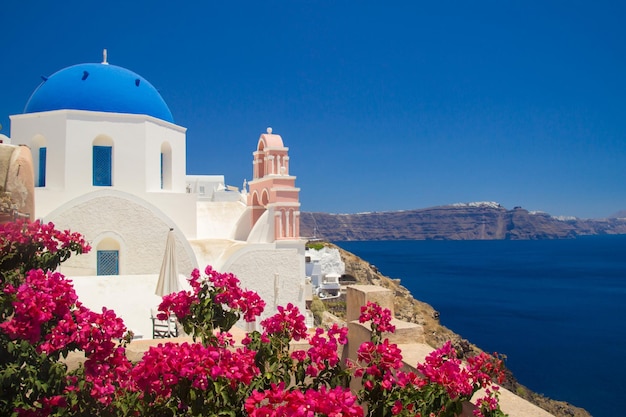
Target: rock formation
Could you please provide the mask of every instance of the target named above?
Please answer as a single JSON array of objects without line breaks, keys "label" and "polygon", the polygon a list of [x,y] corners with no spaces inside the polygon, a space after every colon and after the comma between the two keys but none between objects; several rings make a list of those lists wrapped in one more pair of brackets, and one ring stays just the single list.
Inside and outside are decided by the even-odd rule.
[{"label": "rock formation", "polygon": [[34,181],[33,164],[31,152],[28,147],[5,144],[0,139],[0,222],[12,221],[19,218],[34,220]]},{"label": "rock formation", "polygon": [[571,238],[581,235],[610,234],[626,234],[626,218],[612,218],[595,220],[572,218],[564,219],[553,217],[546,213],[531,212],[519,207],[509,210],[496,203],[470,203],[403,211],[350,214],[335,214],[303,212],[301,216],[300,230],[302,236],[315,237],[330,241],[373,240],[472,240],[495,239],[542,239]]}]

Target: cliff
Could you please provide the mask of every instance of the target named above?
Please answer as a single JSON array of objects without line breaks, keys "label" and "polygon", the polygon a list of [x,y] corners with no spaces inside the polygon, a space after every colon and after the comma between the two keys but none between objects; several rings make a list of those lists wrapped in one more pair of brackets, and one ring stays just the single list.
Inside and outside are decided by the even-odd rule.
[{"label": "cliff", "polygon": [[[450,339],[458,352],[464,356],[480,352],[479,348],[439,323],[439,313],[430,305],[415,299],[407,288],[401,285],[399,279],[392,279],[383,275],[374,267],[367,262],[355,255],[329,243],[324,244],[338,249],[345,266],[345,273],[342,279],[345,283],[355,283],[381,286],[395,292],[394,309],[395,317],[401,320],[419,324],[423,326],[426,343],[434,347],[440,347]],[[504,387],[521,397],[542,408],[557,417],[590,417],[589,413],[585,410],[565,402],[553,400],[531,391],[517,382],[514,376],[509,372]],[[325,302],[337,316],[342,314],[341,308],[345,308],[345,301],[332,301]]]},{"label": "cliff", "polygon": [[375,240],[471,240],[494,239],[547,239],[570,238],[583,235],[610,234],[626,234],[626,218],[597,219],[597,220],[572,218],[560,219],[545,213],[530,212],[522,208],[507,209],[496,203],[470,203],[402,211],[362,213],[356,214],[338,214],[303,212],[300,218],[300,235],[319,238],[330,241]]}]

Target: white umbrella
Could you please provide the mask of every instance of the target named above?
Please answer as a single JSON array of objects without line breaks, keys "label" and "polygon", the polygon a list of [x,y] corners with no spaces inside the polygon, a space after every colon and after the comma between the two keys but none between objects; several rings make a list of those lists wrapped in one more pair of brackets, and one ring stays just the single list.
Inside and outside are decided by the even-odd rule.
[{"label": "white umbrella", "polygon": [[175,237],[172,227],[168,233],[164,256],[155,293],[157,295],[164,296],[181,290],[179,282],[176,259],[176,250]]}]

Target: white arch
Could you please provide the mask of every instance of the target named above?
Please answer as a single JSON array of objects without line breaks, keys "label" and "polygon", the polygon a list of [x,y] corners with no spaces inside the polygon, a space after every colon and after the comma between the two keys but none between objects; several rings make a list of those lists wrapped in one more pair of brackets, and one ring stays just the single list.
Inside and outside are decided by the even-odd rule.
[{"label": "white arch", "polygon": [[[157,207],[150,203],[140,198],[128,193],[110,188],[105,188],[86,194],[69,201],[58,207],[42,219],[46,222],[52,221],[53,223],[67,211],[91,200],[101,197],[112,197],[127,200],[129,205],[136,204],[148,210],[161,221],[165,231],[174,226],[174,232],[177,239],[177,243],[180,243],[185,253],[192,264],[192,268],[198,268],[196,256],[191,246],[180,228],[176,226],[175,222]],[[122,253],[127,250],[123,240],[116,232],[105,232],[97,236],[116,238],[121,244],[120,249]],[[95,239],[89,243],[96,249],[99,240]],[[126,264],[123,258],[119,267],[121,268]]]}]

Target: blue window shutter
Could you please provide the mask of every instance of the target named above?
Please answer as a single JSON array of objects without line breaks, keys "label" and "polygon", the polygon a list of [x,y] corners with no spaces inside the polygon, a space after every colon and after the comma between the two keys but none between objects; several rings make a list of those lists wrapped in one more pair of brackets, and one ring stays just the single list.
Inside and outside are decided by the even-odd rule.
[{"label": "blue window shutter", "polygon": [[97,275],[119,275],[119,251],[115,250],[97,250]]},{"label": "blue window shutter", "polygon": [[112,184],[111,163],[112,147],[106,146],[93,146],[93,186],[111,186]]},{"label": "blue window shutter", "polygon": [[47,152],[47,148],[42,146],[39,150],[39,159],[38,182],[38,187],[45,187],[46,183],[46,172]]}]

